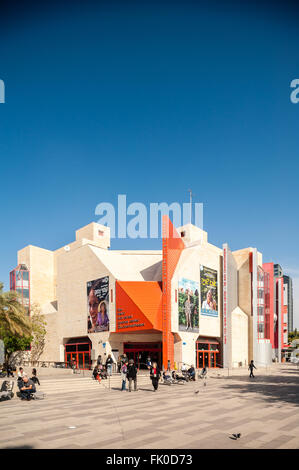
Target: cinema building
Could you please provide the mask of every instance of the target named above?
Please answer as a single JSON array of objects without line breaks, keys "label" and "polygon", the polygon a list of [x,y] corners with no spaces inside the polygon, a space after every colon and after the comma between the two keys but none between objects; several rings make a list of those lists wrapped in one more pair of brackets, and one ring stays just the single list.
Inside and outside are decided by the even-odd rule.
[{"label": "cinema building", "polygon": [[39,305],[47,323],[46,344],[40,360],[60,362],[75,361],[80,368],[89,369],[99,354],[104,358],[111,353],[115,361],[124,352],[143,368],[149,356],[163,366],[180,367],[182,363],[199,367],[235,367],[247,365],[252,358],[260,367],[272,361],[274,341],[271,335],[274,327],[274,304],[269,308],[269,272],[263,269],[262,254],[255,248],[247,248],[235,251],[230,250],[228,244],[218,247],[208,243],[208,233],[191,224],[175,229],[167,216],[163,216],[163,229],[162,250],[152,251],[132,251],[110,250],[110,228],[96,223],[92,223],[76,231],[75,241],[54,251],[29,245],[18,252],[18,266],[10,273],[11,289],[17,290],[22,295],[26,306]]}]

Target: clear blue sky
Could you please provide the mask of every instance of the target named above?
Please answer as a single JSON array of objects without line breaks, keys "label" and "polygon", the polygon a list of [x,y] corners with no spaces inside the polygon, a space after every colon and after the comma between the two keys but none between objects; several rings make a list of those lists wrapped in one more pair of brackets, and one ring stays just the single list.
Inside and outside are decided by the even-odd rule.
[{"label": "clear blue sky", "polygon": [[[298,176],[299,106],[290,102],[290,81],[299,77],[299,19],[295,2],[239,2],[161,1],[111,2],[22,2],[17,9],[10,1],[3,7],[0,20],[0,77],[6,84],[6,104],[0,104],[1,207],[0,256],[0,278],[8,289],[8,272],[17,265],[17,250],[30,243],[53,250],[73,240],[75,229],[97,219],[94,212],[97,204],[104,201],[115,203],[117,194],[127,194],[128,202],[187,202],[189,188],[193,189],[196,201],[204,203],[204,228],[208,231],[210,241],[218,245],[228,241],[232,250],[254,245],[264,254],[264,261],[278,262],[295,277],[295,295],[299,298],[298,205]],[[115,240],[111,248],[160,248],[160,240]],[[296,325],[299,327],[298,299]]]}]

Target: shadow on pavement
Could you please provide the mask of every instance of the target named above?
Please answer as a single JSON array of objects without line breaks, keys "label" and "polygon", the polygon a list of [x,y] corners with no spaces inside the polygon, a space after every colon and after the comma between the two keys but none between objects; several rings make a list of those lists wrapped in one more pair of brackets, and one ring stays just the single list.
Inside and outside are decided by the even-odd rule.
[{"label": "shadow on pavement", "polygon": [[2,448],[2,450],[11,450],[26,449],[32,449],[35,447],[28,445],[23,445],[25,446],[20,446],[12,447],[14,446],[6,447]]},{"label": "shadow on pavement", "polygon": [[247,378],[239,378],[237,383],[225,384],[224,387],[239,394],[241,393],[248,394],[260,394],[262,399],[271,403],[280,402],[299,405],[299,377],[282,377],[271,376],[267,377],[263,377],[251,379]]}]

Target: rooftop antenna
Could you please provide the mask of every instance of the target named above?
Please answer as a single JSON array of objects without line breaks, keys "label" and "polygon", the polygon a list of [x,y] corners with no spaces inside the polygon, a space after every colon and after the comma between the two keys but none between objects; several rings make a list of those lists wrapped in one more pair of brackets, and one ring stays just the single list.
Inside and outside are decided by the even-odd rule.
[{"label": "rooftop antenna", "polygon": [[192,224],[192,196],[194,196],[194,194],[193,194],[191,189],[188,189],[188,190],[190,197],[190,224]]}]

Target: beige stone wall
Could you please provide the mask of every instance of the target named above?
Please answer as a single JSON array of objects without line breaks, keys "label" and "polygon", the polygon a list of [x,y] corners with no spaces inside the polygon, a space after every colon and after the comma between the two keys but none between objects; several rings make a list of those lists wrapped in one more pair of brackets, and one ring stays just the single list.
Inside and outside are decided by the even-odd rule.
[{"label": "beige stone wall", "polygon": [[[212,337],[221,338],[221,332],[222,296],[222,286],[221,281],[222,277],[221,260],[222,250],[209,243],[202,241],[197,245],[186,248],[182,253],[171,283],[172,295],[172,305],[171,303],[172,316],[171,320],[172,330],[182,340],[175,345],[175,362],[184,362],[189,365],[196,364],[196,359],[195,346],[198,336]],[[200,292],[200,264],[216,270],[218,275],[218,317],[210,317],[199,314],[199,333],[178,331],[178,302],[175,301],[175,290],[178,290],[178,285],[179,279],[183,277],[198,282]],[[199,304],[199,311],[201,304],[201,298]]]},{"label": "beige stone wall", "polygon": [[26,265],[30,271],[30,300],[31,304],[38,303],[40,306],[47,302],[53,301],[55,298],[54,273],[54,257],[53,252],[45,249],[29,245],[18,252],[18,264],[26,264]]},{"label": "beige stone wall", "polygon": [[[88,314],[87,293],[87,282],[105,276],[109,275],[109,296],[111,288],[113,291],[113,303],[110,297],[109,308],[110,331],[115,331],[115,280],[113,276],[94,254],[88,245],[84,245],[78,249],[63,253],[57,258],[57,284],[58,320],[58,327],[60,338],[69,338],[81,336],[87,336],[87,318]],[[101,341],[106,342],[109,334],[104,332],[88,335],[95,346]]]},{"label": "beige stone wall", "polygon": [[232,313],[232,367],[238,367],[239,363],[242,363],[243,366],[248,364],[248,322],[249,324],[248,316],[237,307]]},{"label": "beige stone wall", "polygon": [[249,259],[250,253],[254,250],[251,248],[247,248],[242,250],[234,251],[233,255],[236,261],[238,269],[238,302],[239,306],[248,317],[248,358],[250,361],[253,356],[253,319],[251,314],[252,308],[251,301],[252,303],[251,288],[251,281],[250,264]]},{"label": "beige stone wall", "polygon": [[47,333],[45,339],[45,347],[43,352],[39,360],[42,361],[56,361],[58,362],[62,360],[60,356],[60,351],[59,347],[61,339],[59,337],[57,329],[57,319],[58,313],[48,313],[50,314],[45,314],[46,328]]}]

